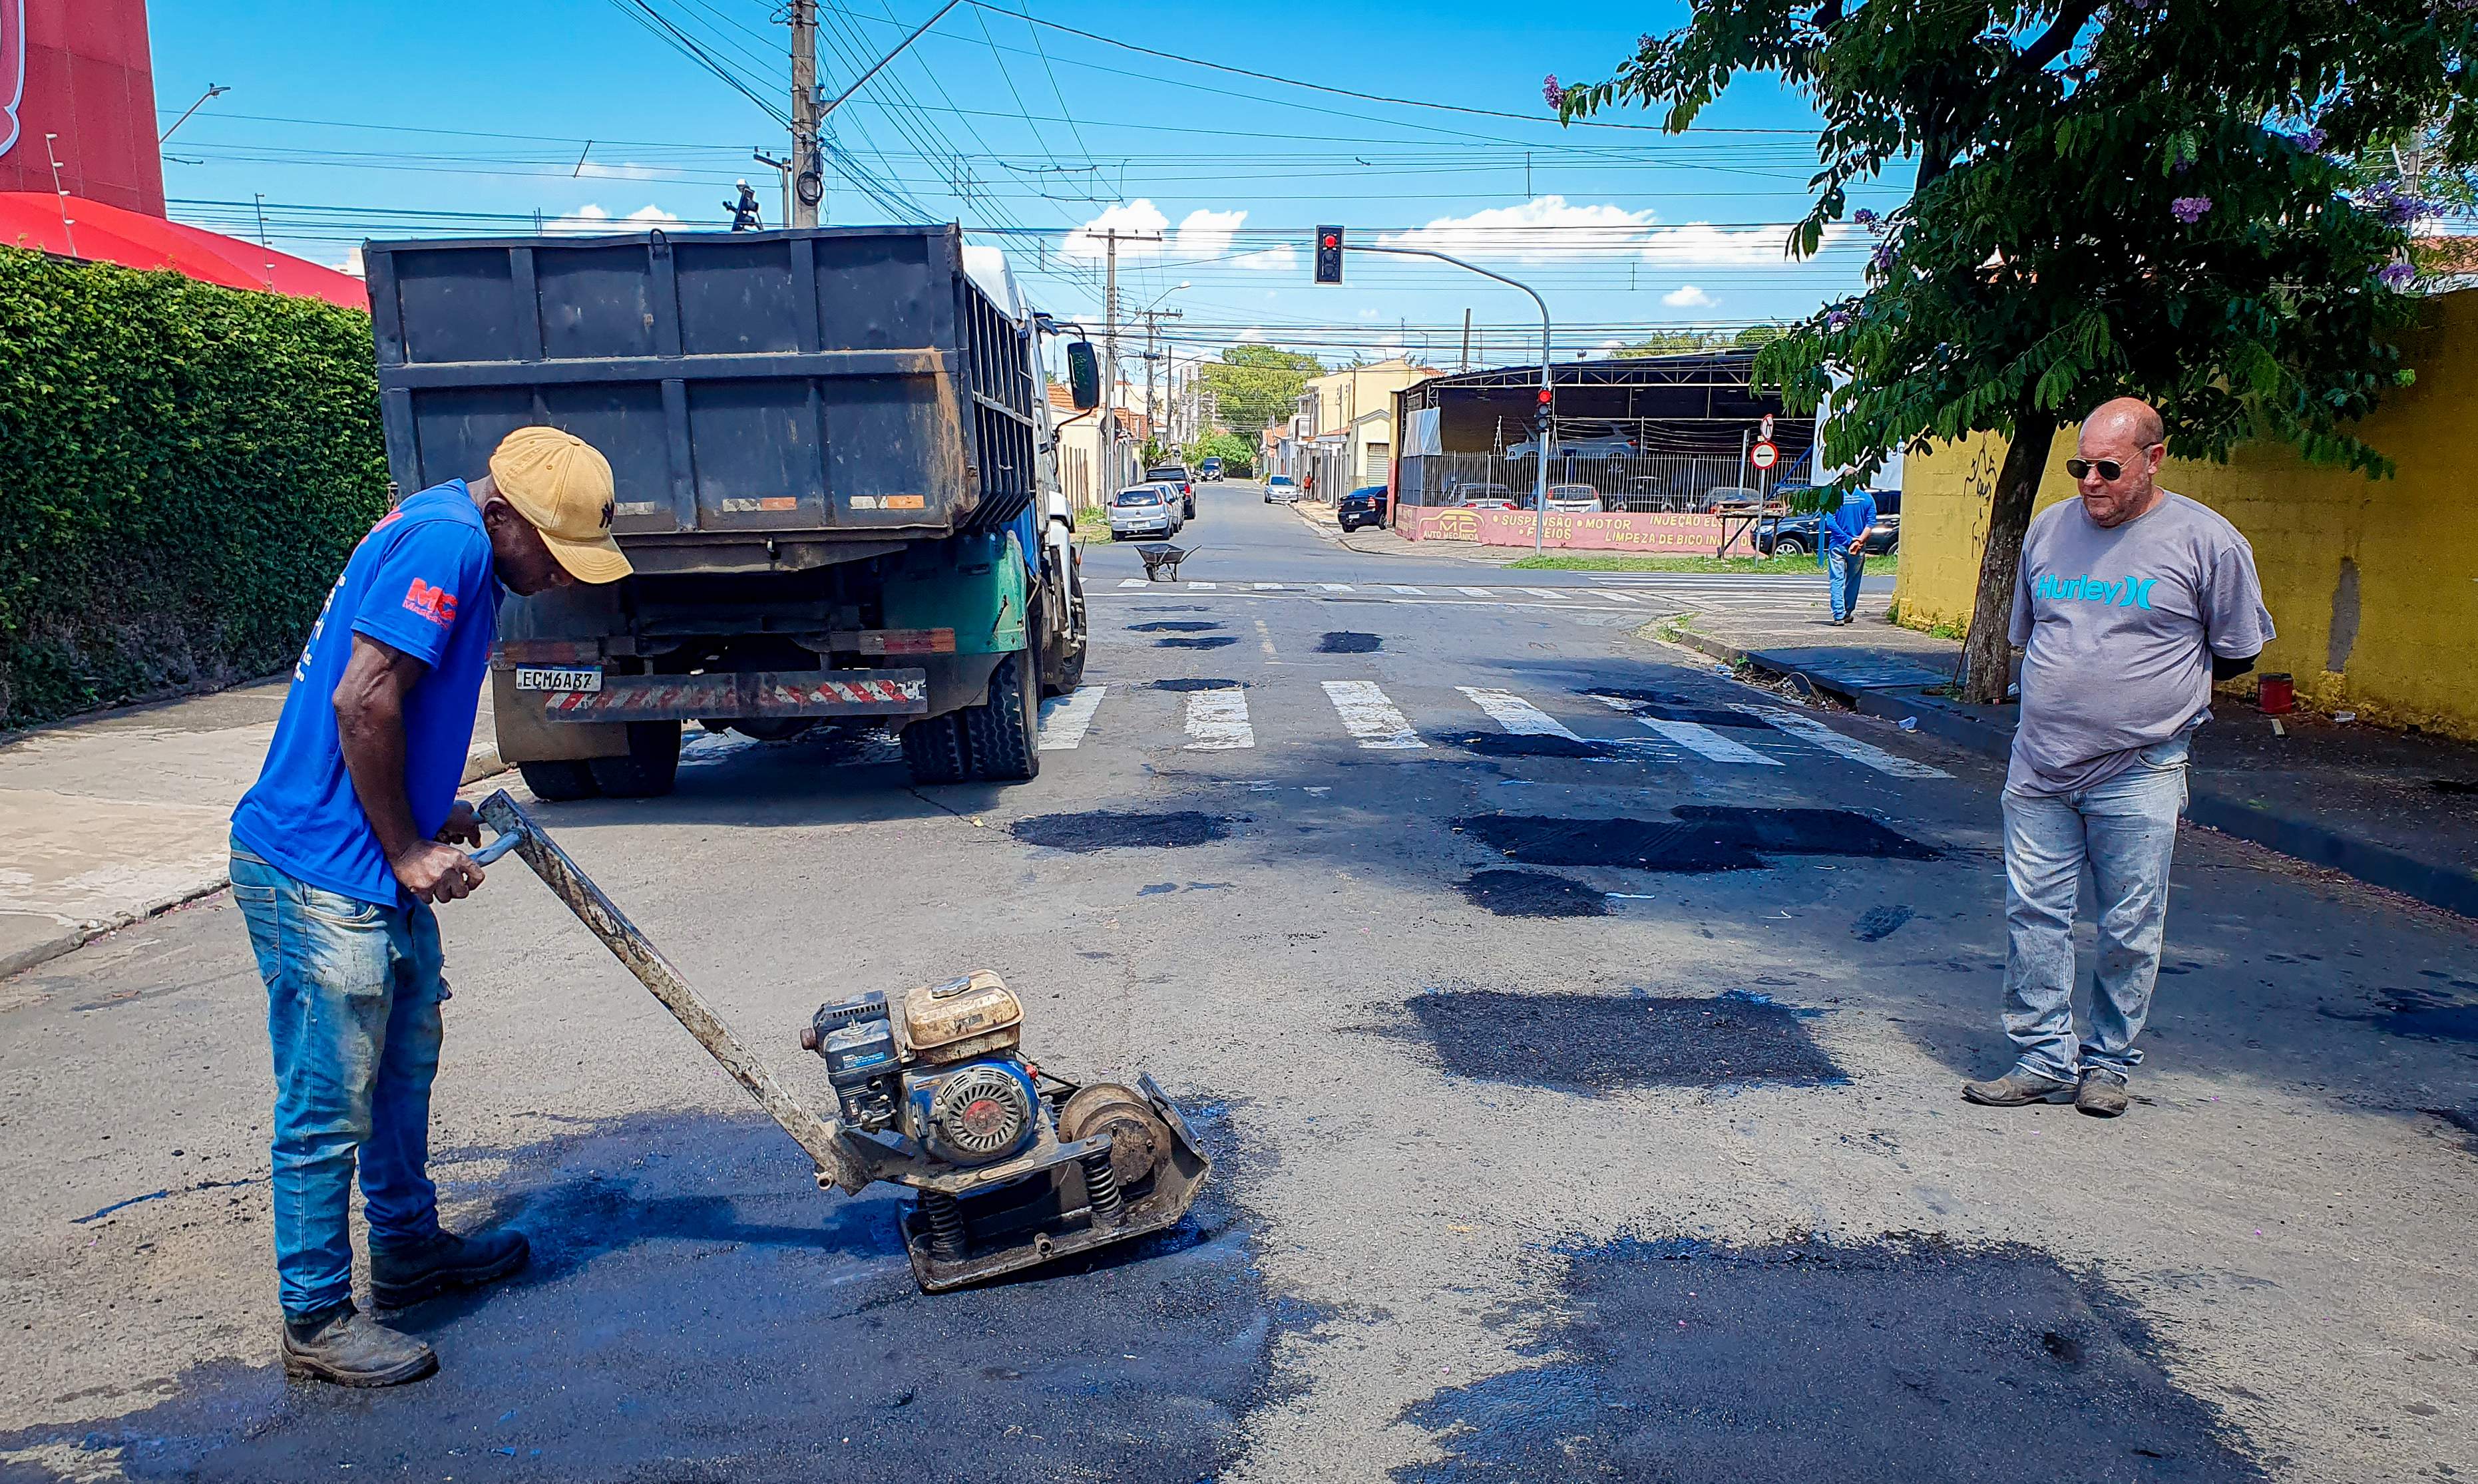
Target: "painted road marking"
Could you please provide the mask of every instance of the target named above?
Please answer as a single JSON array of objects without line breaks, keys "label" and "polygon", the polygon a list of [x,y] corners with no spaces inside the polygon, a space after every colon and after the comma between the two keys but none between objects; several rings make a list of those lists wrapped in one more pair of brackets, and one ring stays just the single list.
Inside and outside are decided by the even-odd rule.
[{"label": "painted road marking", "polygon": [[1183,750],[1226,750],[1253,748],[1255,736],[1248,715],[1245,693],[1241,687],[1231,686],[1190,692],[1185,711],[1185,728],[1191,739]]},{"label": "painted road marking", "polygon": [[1376,683],[1365,681],[1328,681],[1321,684],[1347,730],[1364,749],[1403,750],[1428,747],[1403,714]]},{"label": "painted road marking", "polygon": [[1320,584],[1322,591],[1335,592],[1350,592],[1355,591],[1351,585],[1333,584]]},{"label": "painted road marking", "polygon": [[1779,760],[1765,755],[1701,724],[1637,714],[1635,719],[1645,727],[1712,762],[1742,765],[1782,766]]},{"label": "painted road marking", "polygon": [[1151,585],[1147,579],[1126,578],[1118,585],[1122,589],[1142,589]]},{"label": "painted road marking", "polygon": [[1081,686],[1070,694],[1053,697],[1042,703],[1039,727],[1039,750],[1068,750],[1075,748],[1083,739],[1106,692],[1106,685]]},{"label": "painted road marking", "polygon": [[1396,593],[1410,596],[1426,596],[1425,590],[1415,586],[1391,586],[1390,591]]},{"label": "painted road marking", "polygon": [[1190,582],[1182,585],[1187,588],[1199,591],[1212,591],[1218,588],[1218,584],[1213,582]]},{"label": "painted road marking", "polygon": [[1637,604],[1637,599],[1619,592],[1603,590],[1585,590],[1593,591],[1596,595],[1607,600],[1632,606]]},{"label": "painted road marking", "polygon": [[1251,585],[1255,591],[1285,591],[1289,585],[1284,584],[1268,582],[1257,582]]},{"label": "painted road marking", "polygon": [[1579,742],[1582,740],[1564,725],[1520,697],[1505,690],[1464,686],[1456,688],[1494,719],[1509,734],[1553,736]]},{"label": "painted road marking", "polygon": [[1454,591],[1469,596],[1482,598],[1488,598],[1494,595],[1488,588],[1459,587]]},{"label": "painted road marking", "polygon": [[1759,717],[1778,728],[1839,757],[1891,776],[1909,778],[1947,778],[1952,775],[1936,767],[1893,754],[1833,729],[1813,717],[1782,708],[1732,702],[1733,709]]}]

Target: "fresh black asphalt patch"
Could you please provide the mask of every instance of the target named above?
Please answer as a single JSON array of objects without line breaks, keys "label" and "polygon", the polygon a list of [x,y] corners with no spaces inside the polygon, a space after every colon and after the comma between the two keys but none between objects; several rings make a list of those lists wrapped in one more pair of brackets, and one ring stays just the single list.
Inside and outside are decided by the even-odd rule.
[{"label": "fresh black asphalt patch", "polygon": [[1232,1196],[1249,1162],[1223,1109],[1186,1108],[1217,1167],[1190,1216],[1174,1230],[995,1285],[930,1296],[919,1292],[898,1232],[906,1194],[881,1184],[853,1198],[818,1192],[804,1155],[756,1115],[669,1114],[619,1119],[526,1148],[472,1150],[471,1184],[457,1192],[458,1156],[437,1161],[451,1195],[493,1196],[534,1245],[533,1266],[497,1291],[433,1301],[390,1319],[436,1346],[442,1370],[421,1383],[374,1393],[286,1382],[275,1364],[209,1363],[143,1412],[72,1424],[5,1425],[0,1452],[51,1445],[118,1464],[113,1477],[263,1484],[369,1478],[603,1481],[1061,1480],[1194,1484],[1236,1464],[1247,1412],[1279,1396],[1272,1356],[1286,1331],[1315,1317],[1270,1292],[1253,1257],[1253,1226]]},{"label": "fresh black asphalt patch", "polygon": [[2214,1410],[2178,1388],[2157,1365],[2151,1339],[2126,1304],[2033,1247],[1964,1248],[1934,1241],[1890,1238],[1863,1245],[1799,1244],[1746,1251],[1624,1240],[1572,1253],[1563,1295],[1540,1306],[1561,1320],[1538,1341],[1547,1364],[1442,1392],[1408,1410],[1404,1420],[1431,1431],[1446,1459],[1395,1470],[1395,1484],[1809,1484],[1849,1479],[1960,1484],[2016,1478],[2112,1484],[2259,1484],[2269,1475],[2236,1449]]},{"label": "fresh black asphalt patch", "polygon": [[1029,817],[1014,821],[1008,828],[1013,837],[1028,844],[1083,853],[1112,848],[1175,848],[1198,845],[1227,837],[1228,820],[1193,810],[1153,814],[1094,811]]},{"label": "fresh black asphalt patch", "polygon": [[1605,916],[1608,911],[1606,894],[1575,879],[1548,872],[1512,869],[1486,869],[1475,873],[1457,887],[1468,901],[1501,917],[1555,918]]},{"label": "fresh black asphalt patch", "polygon": [[1845,1080],[1839,1068],[1810,1038],[1805,1022],[1822,1013],[1738,992],[1705,997],[1557,994],[1530,994],[1481,990],[1427,991],[1406,1002],[1443,1068],[1454,1075],[1576,1092],[1597,1093],[1634,1087],[1708,1087],[1768,1082],[1812,1085]]},{"label": "fresh black asphalt patch", "polygon": [[1691,873],[1764,868],[1766,855],[1821,855],[1922,861],[1937,859],[1937,852],[1858,813],[1828,809],[1680,806],[1670,810],[1675,818],[1571,818],[1499,814],[1470,817],[1454,821],[1463,832],[1517,863],[1541,866],[1590,866]]},{"label": "fresh black asphalt patch", "polygon": [[1914,914],[1908,906],[1879,906],[1864,913],[1853,923],[1852,933],[1861,942],[1878,942],[1889,936],[1910,921]]},{"label": "fresh black asphalt patch", "polygon": [[1223,626],[1220,622],[1194,620],[1165,620],[1127,625],[1130,631],[1141,633],[1195,633],[1218,629]]},{"label": "fresh black asphalt patch", "polygon": [[1202,691],[1242,688],[1244,683],[1234,679],[1183,677],[1152,681],[1149,683],[1150,689],[1169,692],[1181,693]]},{"label": "fresh black asphalt patch", "polygon": [[1221,635],[1209,635],[1198,637],[1171,637],[1155,640],[1155,647],[1201,650],[1216,649],[1232,645],[1238,641],[1236,636]]},{"label": "fresh black asphalt patch", "polygon": [[1482,756],[1501,758],[1555,758],[1599,759],[1617,755],[1618,749],[1610,743],[1546,734],[1485,732],[1468,734],[1454,739],[1455,745]]},{"label": "fresh black asphalt patch", "polygon": [[1630,710],[1639,715],[1712,727],[1770,730],[1771,724],[1760,717],[1732,709],[1703,706],[1669,692],[1614,688],[1600,688],[1588,692],[1594,696],[1628,702]]},{"label": "fresh black asphalt patch", "polygon": [[1328,654],[1353,654],[1377,652],[1381,648],[1382,639],[1378,635],[1350,631],[1325,632],[1316,647],[1316,652]]}]

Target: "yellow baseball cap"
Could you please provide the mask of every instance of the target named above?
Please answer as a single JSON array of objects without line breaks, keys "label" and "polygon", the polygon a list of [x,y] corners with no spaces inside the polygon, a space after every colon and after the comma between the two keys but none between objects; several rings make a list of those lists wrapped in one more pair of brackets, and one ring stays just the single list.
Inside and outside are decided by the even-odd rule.
[{"label": "yellow baseball cap", "polygon": [[489,470],[499,493],[540,533],[552,555],[575,579],[590,584],[604,584],[631,574],[632,566],[610,534],[616,504],[614,477],[606,457],[584,440],[560,429],[538,425],[520,428],[506,436],[489,460]]}]

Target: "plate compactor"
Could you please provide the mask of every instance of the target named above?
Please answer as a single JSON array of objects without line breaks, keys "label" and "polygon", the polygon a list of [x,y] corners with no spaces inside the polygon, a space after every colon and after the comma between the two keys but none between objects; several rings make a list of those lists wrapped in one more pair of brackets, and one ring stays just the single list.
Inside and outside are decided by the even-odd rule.
[{"label": "plate compactor", "polygon": [[911,1187],[919,1195],[902,1221],[906,1248],[922,1288],[940,1292],[1146,1235],[1175,1225],[1193,1204],[1210,1167],[1182,1118],[1148,1075],[1135,1085],[1072,1082],[1040,1069],[1020,1051],[1022,1004],[998,974],[983,970],[890,997],[879,991],[822,1006],[799,1035],[800,1044],[822,1058],[839,1104],[835,1116],[822,1115],[788,1094],[650,943],[504,790],[477,811],[498,837],[472,857],[482,865],[514,851],[814,1160],[819,1186],[855,1193],[878,1179]]}]

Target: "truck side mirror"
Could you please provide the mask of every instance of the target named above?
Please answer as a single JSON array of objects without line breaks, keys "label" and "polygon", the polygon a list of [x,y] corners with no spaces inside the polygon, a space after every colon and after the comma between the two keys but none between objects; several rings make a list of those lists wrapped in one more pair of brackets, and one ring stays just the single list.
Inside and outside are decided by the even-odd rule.
[{"label": "truck side mirror", "polygon": [[1073,405],[1080,412],[1093,409],[1100,403],[1100,373],[1094,346],[1087,340],[1075,340],[1067,345],[1067,362]]}]

